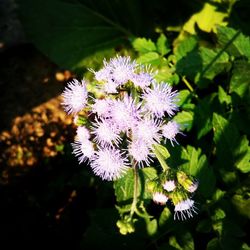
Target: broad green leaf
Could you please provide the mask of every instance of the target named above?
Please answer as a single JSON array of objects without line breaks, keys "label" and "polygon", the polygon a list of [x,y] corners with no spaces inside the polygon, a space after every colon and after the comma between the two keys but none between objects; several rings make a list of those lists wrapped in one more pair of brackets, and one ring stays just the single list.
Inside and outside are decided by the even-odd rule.
[{"label": "broad green leaf", "polygon": [[133,48],[138,52],[142,54],[144,54],[150,52],[156,51],[156,47],[154,43],[151,39],[141,38],[136,38],[132,43]]},{"label": "broad green leaf", "polygon": [[171,241],[173,242],[169,241],[173,244],[169,244],[179,249],[186,250],[193,250],[194,248],[194,243],[193,238],[190,232],[189,232],[185,230],[179,229],[181,230],[176,231],[176,238],[175,238]]},{"label": "broad green leaf", "polygon": [[[114,182],[114,186],[116,198],[118,203],[120,202],[131,203],[133,197],[134,185],[134,174],[133,169],[129,169],[124,177],[121,178]],[[157,174],[155,169],[151,167],[146,167],[148,168],[138,169],[139,175],[138,196],[142,199],[147,199],[151,198],[151,194],[150,194],[146,191],[145,184],[147,181],[156,178]]]},{"label": "broad green leaf", "polygon": [[208,164],[207,158],[206,156],[201,154],[201,150],[200,149],[196,150],[196,149],[188,145],[187,149],[184,149],[182,155],[183,153],[183,158],[188,160],[188,163],[182,166],[190,173],[190,174],[196,177],[199,181],[199,191],[206,197],[208,197],[213,193],[215,185],[215,177],[212,168]]},{"label": "broad green leaf", "polygon": [[178,61],[184,57],[189,53],[192,51],[194,51],[198,46],[198,42],[196,37],[194,36],[188,36],[188,37],[178,43],[174,51],[175,57],[176,55],[176,60]]},{"label": "broad green leaf", "polygon": [[228,18],[228,13],[224,12],[223,12],[218,8],[216,4],[215,4],[211,3],[205,3],[203,9],[199,12],[195,14],[187,21],[183,27],[183,30],[192,34],[196,33],[195,27],[197,24],[199,28],[203,31],[208,32],[212,32],[210,31],[216,32],[216,27],[218,24],[222,25],[226,25],[227,23],[228,22],[224,21],[227,16]]},{"label": "broad green leaf", "polygon": [[169,53],[170,51],[170,47],[167,40],[166,36],[163,34],[161,34],[157,41],[157,50],[161,56],[163,56]]},{"label": "broad green leaf", "polygon": [[199,52],[202,60],[202,70],[199,76],[200,77],[196,77],[196,83],[197,83],[199,87],[206,87],[206,83],[205,85],[203,78],[205,78],[211,80],[220,73],[224,71],[228,70],[231,64],[229,62],[229,57],[227,53],[222,51],[209,49],[210,48],[200,47],[200,48]]},{"label": "broad green leaf", "polygon": [[242,98],[244,98],[250,102],[248,96],[249,98],[250,92],[250,80],[249,76],[250,72],[250,63],[248,63],[242,60],[240,60],[234,63],[233,74],[230,83],[230,93],[234,92]]},{"label": "broad green leaf", "polygon": [[194,81],[198,73],[202,71],[203,68],[202,63],[202,59],[200,54],[197,48],[195,48],[191,51],[187,52],[187,54],[177,61],[176,66],[176,71],[179,75],[184,76],[186,76],[189,80]]},{"label": "broad green leaf", "polygon": [[159,65],[161,61],[161,59],[158,53],[156,52],[149,52],[147,53],[146,53],[138,57],[137,60],[138,63],[144,64]]},{"label": "broad green leaf", "polygon": [[223,117],[215,113],[214,112],[213,119],[214,137],[214,141],[216,145],[217,157],[217,163],[223,168],[231,170],[235,167],[244,173],[250,172],[250,156],[249,141],[245,136],[241,137],[237,129],[234,125],[230,123]]},{"label": "broad green leaf", "polygon": [[206,197],[210,197],[214,192],[215,184],[216,179],[212,168],[208,165],[208,161],[206,155],[202,154],[201,149],[196,149],[191,146],[187,146],[187,148],[174,146],[176,147],[168,147],[171,156],[168,161],[169,165],[178,168],[182,169],[193,176],[199,180],[199,185],[198,190],[202,195]]},{"label": "broad green leaf", "polygon": [[[130,35],[129,31],[124,27],[117,20],[110,18],[107,7],[103,1],[90,4],[89,1],[83,1],[52,0],[48,1],[38,0],[24,0],[20,2],[20,16],[26,32],[28,36],[35,45],[60,66],[73,69],[80,68],[84,63],[84,59],[96,52],[105,50],[108,48],[112,48],[117,45],[124,42],[124,37]],[[122,9],[123,13],[129,15],[129,10]],[[122,8],[118,4],[114,4],[112,8]]]},{"label": "broad green leaf", "polygon": [[175,121],[180,125],[181,129],[181,130],[185,130],[190,131],[192,128],[194,116],[194,113],[191,111],[180,111],[182,112],[178,112],[173,119]]},{"label": "broad green leaf", "polygon": [[216,98],[215,100],[216,95],[214,94],[210,95],[208,95],[203,99],[199,99],[194,111],[194,125],[197,130],[197,138],[200,139],[212,130],[213,126],[212,125],[212,120],[213,112],[215,109],[216,108],[214,103],[215,103]]},{"label": "broad green leaf", "polygon": [[241,33],[238,31],[228,27],[219,26],[218,29],[218,42],[222,48],[226,46],[226,50],[229,54],[234,56],[237,57],[246,57],[249,61],[250,59],[250,38],[245,36]]}]

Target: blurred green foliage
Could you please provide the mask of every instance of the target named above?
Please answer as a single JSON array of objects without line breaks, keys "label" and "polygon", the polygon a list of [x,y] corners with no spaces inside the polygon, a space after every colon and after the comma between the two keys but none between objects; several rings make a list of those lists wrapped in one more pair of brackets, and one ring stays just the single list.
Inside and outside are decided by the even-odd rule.
[{"label": "blurred green foliage", "polygon": [[[125,236],[120,235],[115,223],[119,218],[118,213],[124,217],[130,211],[133,192],[133,176],[132,170],[124,177],[114,183],[118,211],[113,210],[114,203],[110,202],[110,207],[102,207],[105,191],[96,196],[97,202],[96,208],[90,211],[90,224],[81,241],[82,249],[100,249],[104,247],[111,249],[125,249],[132,247],[139,249],[250,249],[248,230],[250,214],[250,149],[249,145],[250,133],[250,27],[248,19],[250,5],[248,1],[223,0],[205,1],[126,1],[104,0],[99,1],[75,0],[21,0],[20,5],[20,16],[28,36],[35,45],[62,67],[83,72],[90,67],[98,68],[103,58],[111,56],[118,52],[122,54],[131,54],[140,64],[151,64],[158,72],[156,78],[170,83],[180,92],[179,101],[181,112],[174,118],[181,126],[186,136],[177,137],[180,144],[173,147],[169,144],[165,145],[172,156],[164,158],[171,167],[183,169],[196,177],[201,182],[196,197],[199,213],[192,220],[181,222],[173,220],[172,207],[159,207],[151,202],[147,192],[147,181],[155,177],[157,172],[152,168],[140,169],[140,212],[137,220],[132,222],[131,230],[136,232]],[[82,189],[81,178],[76,176],[71,180],[78,189]],[[119,223],[120,232],[129,225]],[[111,191],[109,187],[104,190]]]}]

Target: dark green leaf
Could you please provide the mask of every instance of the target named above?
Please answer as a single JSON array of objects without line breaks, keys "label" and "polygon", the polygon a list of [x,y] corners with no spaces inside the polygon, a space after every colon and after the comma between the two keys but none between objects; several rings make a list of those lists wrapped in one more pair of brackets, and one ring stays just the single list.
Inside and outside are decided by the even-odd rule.
[{"label": "dark green leaf", "polygon": [[[134,176],[133,169],[129,169],[131,170],[128,170],[125,176],[121,178],[114,182],[114,186],[116,198],[118,203],[120,202],[131,203],[133,197],[134,183]],[[151,198],[151,194],[147,191],[145,187],[145,183],[149,180],[156,178],[156,171],[155,169],[151,167],[146,167],[148,168],[139,169],[139,178],[138,193],[141,199],[147,199]]]},{"label": "dark green leaf", "polygon": [[217,156],[218,164],[226,169],[230,169],[232,170],[234,166],[244,173],[249,172],[250,170],[250,153],[249,142],[245,136],[241,138],[237,129],[234,125],[229,123],[226,119],[219,115],[214,112],[213,119],[214,137],[214,141],[216,144]]},{"label": "dark green leaf", "polygon": [[228,27],[220,26],[218,28],[218,40],[219,44],[223,47],[227,46],[226,49],[230,54],[236,57],[244,57],[248,58],[249,61],[250,59],[250,41],[249,37],[244,36],[243,34],[238,31]]},{"label": "dark green leaf", "polygon": [[[48,56],[61,66],[68,68],[75,69],[80,67],[84,64],[83,60],[87,57],[98,51],[102,51],[108,48],[111,48],[119,44],[124,41],[125,36],[129,35],[129,32],[118,22],[110,18],[104,8],[103,4],[96,1],[94,5],[89,5],[88,1],[66,1],[53,0],[47,1],[39,0],[35,1],[31,0],[20,1],[20,8],[21,18],[27,34],[32,41]],[[100,5],[103,10],[99,10]],[[123,9],[122,11],[127,11]]]}]

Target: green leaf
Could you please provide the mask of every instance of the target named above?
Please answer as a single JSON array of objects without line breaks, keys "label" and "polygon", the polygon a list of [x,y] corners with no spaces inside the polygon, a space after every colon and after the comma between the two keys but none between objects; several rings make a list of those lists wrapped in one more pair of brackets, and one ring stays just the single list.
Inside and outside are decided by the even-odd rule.
[{"label": "green leaf", "polygon": [[192,128],[194,116],[194,113],[191,111],[180,111],[182,112],[178,112],[173,119],[175,121],[180,125],[181,130],[185,130],[190,131]]},{"label": "green leaf", "polygon": [[137,58],[137,62],[141,64],[148,64],[155,65],[159,65],[161,61],[161,59],[158,53],[156,52],[149,52],[147,53],[146,53],[142,55]]},{"label": "green leaf", "polygon": [[132,43],[133,48],[138,52],[142,54],[144,54],[150,52],[156,51],[156,47],[154,43],[151,39],[141,38],[136,38]]},{"label": "green leaf", "polygon": [[216,95],[214,94],[206,96],[204,99],[199,99],[197,104],[195,108],[194,115],[194,126],[196,127],[197,131],[197,138],[200,139],[212,130],[213,126],[212,124],[213,110],[215,110],[215,99]]},{"label": "green leaf", "polygon": [[203,233],[209,233],[211,231],[212,227],[211,220],[209,219],[204,219],[200,221],[199,221],[196,228],[196,231]]},{"label": "green leaf", "polygon": [[[230,55],[232,55],[236,57],[246,57],[249,61],[250,59],[250,38],[245,36],[241,33],[238,31],[228,27],[219,26],[218,29],[218,43],[223,47],[227,46],[226,49]],[[227,43],[230,41],[230,44]]]},{"label": "green leaf", "polygon": [[[20,1],[20,16],[26,32],[32,42],[56,63],[63,67],[74,69],[79,68],[84,64],[84,59],[98,51],[103,51],[113,47],[123,42],[125,37],[130,35],[127,29],[114,19],[109,18],[108,12],[104,2],[102,3],[95,1],[95,4],[89,4],[88,1],[66,1],[53,0],[47,1],[39,0],[35,1],[31,0]],[[128,19],[129,11],[122,9],[123,13],[126,13]],[[120,8],[117,4],[112,7]]]},{"label": "green leaf", "polygon": [[167,165],[165,160],[169,158],[170,155],[166,147],[163,146],[159,144],[154,144],[153,147],[153,151],[156,157],[160,163],[163,169],[166,170],[169,168],[168,165]]},{"label": "green leaf", "polygon": [[172,220],[171,221],[172,215],[172,214],[168,207],[165,207],[162,212],[159,219],[159,226],[162,227],[171,224]]},{"label": "green leaf", "polygon": [[248,63],[242,60],[240,60],[234,63],[233,74],[230,83],[230,93],[234,92],[238,94],[237,95],[248,100],[248,104],[249,103],[250,87],[250,77],[249,79],[250,71],[250,63]]},{"label": "green leaf", "polygon": [[231,170],[235,167],[244,173],[250,172],[250,153],[249,142],[246,136],[241,137],[237,129],[234,125],[230,123],[223,117],[215,113],[214,112],[213,118],[214,140],[216,145],[217,157],[217,164],[226,169]]},{"label": "green leaf", "polygon": [[196,150],[196,149],[190,146],[186,146],[188,147],[182,149],[182,154],[181,158],[187,161],[187,162],[181,165],[180,167],[192,175],[196,177],[199,181],[199,187],[198,189],[200,193],[206,197],[208,197],[212,195],[215,187],[215,177],[212,169],[208,164],[207,158],[204,154],[203,156],[200,149]]},{"label": "green leaf", "polygon": [[[129,169],[124,177],[121,178],[114,182],[114,186],[116,198],[117,202],[123,202],[124,204],[132,202],[134,186],[134,176],[133,169]],[[146,189],[145,185],[148,180],[151,180],[157,177],[157,174],[155,169],[151,167],[146,167],[148,168],[138,169],[139,174],[139,178],[138,193],[141,199],[150,199],[152,194],[148,194],[150,193],[146,191]]]},{"label": "green leaf", "polygon": [[146,220],[146,226],[148,235],[151,236],[155,235],[157,232],[158,225],[157,224],[157,220],[155,219],[151,220]]},{"label": "green leaf", "polygon": [[210,250],[221,250],[220,243],[218,239],[219,238],[215,238],[211,240],[210,240],[207,245],[207,248],[205,249]]},{"label": "green leaf", "polygon": [[228,17],[228,13],[221,11],[222,8],[218,8],[217,5],[209,2],[210,3],[205,3],[203,8],[200,12],[196,13],[187,21],[183,27],[183,30],[192,34],[195,34],[195,27],[197,24],[199,28],[203,31],[208,32],[212,32],[210,31],[216,32],[216,27],[218,24],[222,25],[227,23],[223,20],[227,17]]},{"label": "green leaf", "polygon": [[202,70],[200,74],[196,79],[196,83],[197,83],[199,87],[206,87],[206,85],[204,82],[203,78],[210,79],[208,80],[213,80],[215,76],[216,76],[220,73],[227,70],[231,64],[229,62],[229,57],[227,53],[222,51],[209,49],[210,48],[201,47],[200,48],[199,52],[202,60]]},{"label": "green leaf", "polygon": [[218,95],[219,101],[222,105],[224,103],[228,105],[230,104],[232,100],[231,101],[231,96],[227,94],[221,86],[218,86]]},{"label": "green leaf", "polygon": [[178,96],[178,101],[177,103],[178,107],[182,107],[183,106],[187,103],[190,103],[192,96],[190,92],[191,91],[184,89],[186,90],[183,90],[179,91]]},{"label": "green leaf", "polygon": [[169,53],[171,50],[167,41],[167,39],[165,35],[163,34],[161,34],[157,41],[157,50],[161,56],[163,56]]},{"label": "green leaf", "polygon": [[197,49],[198,45],[198,42],[196,37],[194,36],[189,36],[180,42],[179,43],[174,51],[175,57],[176,55],[176,60],[178,61],[184,57],[188,55],[187,54],[196,49]]},{"label": "green leaf", "polygon": [[250,209],[249,211],[250,203],[250,198],[245,198],[241,195],[240,195],[237,194],[232,197],[232,203],[235,207],[237,209],[238,213],[248,218],[249,220],[250,218]]}]

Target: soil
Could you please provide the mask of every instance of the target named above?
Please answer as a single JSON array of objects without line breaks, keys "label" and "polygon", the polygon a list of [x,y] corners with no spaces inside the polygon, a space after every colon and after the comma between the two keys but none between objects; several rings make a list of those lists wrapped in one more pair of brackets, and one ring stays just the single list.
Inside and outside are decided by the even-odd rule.
[{"label": "soil", "polygon": [[35,249],[44,249],[50,247],[76,249],[85,227],[86,213],[87,206],[81,196],[91,195],[91,190],[87,189],[88,194],[80,194],[82,189],[70,184],[70,178],[79,174],[80,170],[76,161],[71,154],[70,142],[74,139],[75,128],[71,117],[66,115],[61,105],[61,94],[66,82],[73,77],[71,72],[60,69],[30,44],[23,43],[6,49],[0,53],[0,115],[1,119],[0,128],[0,235],[1,249],[12,249],[16,246]]}]

